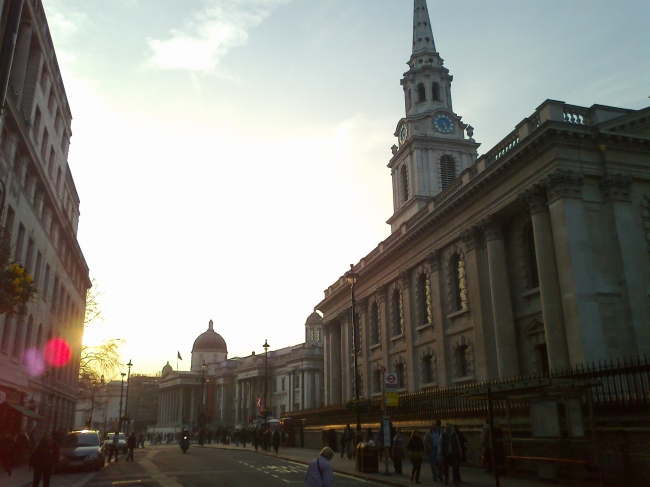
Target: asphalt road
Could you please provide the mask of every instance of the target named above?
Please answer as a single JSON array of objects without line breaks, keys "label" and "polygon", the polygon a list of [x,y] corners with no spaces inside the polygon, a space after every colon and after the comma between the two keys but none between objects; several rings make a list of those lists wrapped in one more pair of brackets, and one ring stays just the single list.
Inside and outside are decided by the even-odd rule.
[{"label": "asphalt road", "polygon": [[[193,447],[184,455],[178,446],[157,446],[135,451],[135,462],[126,463],[121,456],[118,464],[113,463],[104,468],[87,483],[86,487],[255,487],[282,487],[304,485],[305,465],[247,451]],[[382,484],[335,474],[335,487],[343,487],[378,486]]]}]

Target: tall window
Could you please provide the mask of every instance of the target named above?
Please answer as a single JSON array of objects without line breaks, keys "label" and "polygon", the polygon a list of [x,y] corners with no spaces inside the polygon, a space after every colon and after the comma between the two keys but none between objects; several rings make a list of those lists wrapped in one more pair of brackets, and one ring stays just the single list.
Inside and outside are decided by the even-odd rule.
[{"label": "tall window", "polygon": [[440,101],[440,87],[438,83],[436,82],[435,81],[432,85],[432,99],[438,101]]},{"label": "tall window", "polygon": [[22,346],[22,336],[24,321],[24,317],[20,316],[18,319],[15,332],[13,348],[12,355],[15,359],[19,357]]},{"label": "tall window", "polygon": [[20,262],[23,258],[23,252],[25,233],[25,228],[22,223],[20,223],[18,232],[17,236],[15,254],[15,261]]},{"label": "tall window", "polygon": [[39,326],[37,334],[37,336],[35,344],[36,349],[40,350],[42,342],[43,327],[42,322]]},{"label": "tall window", "polygon": [[46,268],[44,278],[43,291],[42,296],[44,301],[47,301],[48,295],[48,291],[50,276],[50,268],[49,264],[46,264]]},{"label": "tall window", "polygon": [[26,265],[25,265],[27,272],[29,272],[33,274],[34,270],[33,271],[34,249],[35,243],[32,238],[28,238],[28,242],[26,258]]},{"label": "tall window", "polygon": [[371,340],[371,344],[378,344],[380,339],[379,326],[379,308],[377,302],[373,302],[371,306],[370,313]]},{"label": "tall window", "polygon": [[535,242],[532,222],[530,222],[526,225],[525,232],[525,252],[526,266],[529,278],[529,288],[531,289],[539,287],[539,279],[537,262],[535,248]]},{"label": "tall window", "polygon": [[12,232],[15,219],[15,212],[13,208],[9,205],[8,204],[7,210],[7,214],[5,222],[5,227],[7,231]]},{"label": "tall window", "polygon": [[391,307],[393,330],[393,335],[397,336],[402,334],[404,330],[403,305],[401,293],[399,289],[394,289],[391,296]]},{"label": "tall window", "polygon": [[372,383],[372,389],[373,393],[377,393],[381,392],[382,387],[381,383],[382,377],[382,375],[379,369],[377,369],[373,371]]},{"label": "tall window", "polygon": [[537,354],[538,370],[542,375],[547,376],[549,375],[550,370],[548,356],[548,352],[546,343],[542,343],[535,346],[535,353]]},{"label": "tall window", "polygon": [[404,363],[397,363],[395,366],[395,373],[397,380],[398,388],[402,388],[406,387],[405,367]]},{"label": "tall window", "polygon": [[423,383],[429,384],[434,382],[435,380],[434,372],[433,367],[433,356],[429,354],[423,357],[421,367],[422,365],[422,377]]},{"label": "tall window", "polygon": [[14,317],[10,314],[6,314],[4,320],[4,325],[1,343],[0,344],[0,349],[5,352],[8,352],[9,343],[13,322]]},{"label": "tall window", "polygon": [[419,314],[419,324],[423,325],[433,322],[431,310],[431,292],[430,283],[428,277],[424,272],[418,278]]},{"label": "tall window", "polygon": [[[29,349],[32,345],[32,337],[33,333],[34,319],[32,315],[30,315],[28,321],[27,332],[26,330],[25,341],[23,351]],[[23,362],[26,363],[26,356],[23,352]]]},{"label": "tall window", "polygon": [[417,87],[418,95],[418,102],[421,102],[426,101],[426,93],[424,84],[420,83]]},{"label": "tall window", "polygon": [[34,137],[38,142],[39,131],[40,133],[41,121],[41,113],[40,108],[36,107],[35,115],[33,125],[33,131]]},{"label": "tall window", "polygon": [[454,311],[459,311],[467,308],[467,294],[465,274],[465,266],[463,260],[459,254],[454,254],[451,259],[450,264],[450,273],[452,277],[452,306]]},{"label": "tall window", "polygon": [[456,166],[455,161],[453,157],[449,155],[443,155],[440,160],[440,181],[442,190],[446,189],[450,185],[451,185],[456,178]]},{"label": "tall window", "polygon": [[408,171],[406,164],[401,166],[399,174],[400,176],[400,186],[402,201],[407,201],[409,197],[408,173]]},{"label": "tall window", "polygon": [[457,347],[456,351],[457,371],[457,377],[465,377],[469,375],[467,356],[468,346],[464,344]]}]

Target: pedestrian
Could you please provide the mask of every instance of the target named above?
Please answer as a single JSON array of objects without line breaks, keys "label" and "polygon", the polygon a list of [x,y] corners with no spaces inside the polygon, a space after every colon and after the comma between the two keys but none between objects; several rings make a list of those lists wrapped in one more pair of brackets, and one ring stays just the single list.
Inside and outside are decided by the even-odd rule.
[{"label": "pedestrian", "polygon": [[343,458],[346,451],[346,429],[344,428],[343,432],[341,435],[341,458]]},{"label": "pedestrian", "polygon": [[393,440],[393,445],[391,455],[396,475],[397,474],[402,474],[402,462],[404,455],[404,440],[400,428],[395,428],[395,434]]},{"label": "pedestrian", "polygon": [[490,444],[490,424],[489,419],[486,419],[480,435],[480,446],[482,450],[482,454],[481,463],[482,467],[489,473],[492,469],[492,454]]},{"label": "pedestrian", "polygon": [[14,442],[8,431],[4,431],[0,436],[0,462],[1,466],[5,469],[9,476],[13,475],[11,467],[12,465],[11,459],[13,452],[14,446]]},{"label": "pedestrian", "polygon": [[34,470],[32,487],[38,487],[42,477],[43,481],[43,487],[49,487],[53,469],[59,458],[59,448],[57,444],[50,435],[45,435],[40,441],[30,456],[29,464]]},{"label": "pedestrian", "polygon": [[444,466],[444,480],[445,484],[448,484],[449,476],[449,467],[452,466],[452,481],[454,486],[459,485],[460,477],[458,462],[461,454],[461,445],[458,436],[451,424],[447,423],[444,431],[441,437],[440,456]]},{"label": "pedestrian", "polygon": [[281,439],[281,435],[280,433],[277,429],[273,431],[272,436],[272,445],[277,456],[278,452],[280,445]]},{"label": "pedestrian", "polygon": [[424,443],[420,437],[418,430],[414,430],[408,442],[407,447],[412,465],[412,470],[410,479],[411,481],[415,480],[415,483],[420,483],[419,479],[420,477],[421,467],[423,460]]},{"label": "pedestrian", "polygon": [[354,439],[354,433],[349,423],[348,425],[347,423],[344,433],[345,448],[348,460],[353,457],[354,451],[353,445]]},{"label": "pedestrian", "polygon": [[127,441],[128,455],[127,453],[126,461],[134,461],[134,449],[136,448],[137,440],[135,433],[136,432],[132,432],[128,438]]},{"label": "pedestrian", "polygon": [[442,464],[438,460],[440,448],[440,444],[441,432],[439,426],[441,420],[436,420],[432,425],[431,429],[426,433],[424,441],[425,447],[425,451],[429,456],[432,475],[434,482],[441,481],[443,480]]},{"label": "pedestrian", "polygon": [[144,432],[140,432],[138,436],[137,442],[137,446],[144,449],[145,447],[145,437],[143,433]]},{"label": "pedestrian", "polygon": [[311,461],[308,467],[305,478],[305,487],[332,487],[334,478],[333,475],[333,469],[330,462],[334,455],[333,449],[326,447],[321,450],[319,457]]},{"label": "pedestrian", "polygon": [[[467,452],[469,447],[469,443],[466,437],[462,433],[459,429],[458,426],[454,425],[454,429],[458,437],[461,447],[461,452],[458,464],[467,462]],[[460,476],[460,471],[458,467],[458,475],[459,483],[462,483],[462,480]]]},{"label": "pedestrian", "polygon": [[111,444],[109,446],[109,450],[108,463],[111,463],[112,457],[114,453],[115,456],[115,461],[117,464],[118,460],[118,456],[119,450],[118,452],[119,440],[119,432],[115,431]]}]

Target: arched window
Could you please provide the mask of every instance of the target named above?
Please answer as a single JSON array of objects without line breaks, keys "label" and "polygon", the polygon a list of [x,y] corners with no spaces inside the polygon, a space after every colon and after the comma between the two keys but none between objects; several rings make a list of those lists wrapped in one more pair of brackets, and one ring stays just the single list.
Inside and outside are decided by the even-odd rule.
[{"label": "arched window", "polygon": [[399,289],[394,289],[391,296],[391,308],[393,331],[393,336],[397,336],[402,334],[404,329],[402,296]]},{"label": "arched window", "polygon": [[418,308],[419,325],[424,325],[432,322],[431,303],[431,292],[430,283],[428,277],[424,272],[418,278]]},{"label": "arched window", "polygon": [[451,185],[456,178],[456,165],[455,161],[453,157],[449,155],[443,155],[440,160],[440,179],[441,189],[444,190],[450,185]]},{"label": "arched window", "polygon": [[435,81],[432,85],[432,99],[436,101],[440,101],[440,87],[438,83],[436,82]]},{"label": "arched window", "polygon": [[377,302],[373,302],[371,306],[370,313],[371,340],[371,344],[378,344],[380,340],[379,319],[379,308]]},{"label": "arched window", "polygon": [[426,93],[424,84],[420,83],[417,87],[418,95],[418,102],[421,102],[426,101]]},{"label": "arched window", "polygon": [[529,289],[533,289],[539,287],[539,279],[537,262],[536,257],[534,233],[532,223],[530,221],[525,228],[524,236],[525,242],[524,241],[525,249],[526,269],[528,272],[528,278]]},{"label": "arched window", "polygon": [[423,356],[421,365],[422,369],[422,379],[423,383],[428,384],[435,382],[435,377],[433,367],[433,356],[430,354]]},{"label": "arched window", "polygon": [[407,201],[409,197],[408,173],[408,171],[406,164],[403,164],[400,169],[400,186],[402,201]]},{"label": "arched window", "polygon": [[451,286],[452,298],[452,307],[454,311],[459,311],[467,308],[467,295],[465,273],[465,264],[460,254],[454,254],[451,259],[450,264],[450,274],[452,278]]}]

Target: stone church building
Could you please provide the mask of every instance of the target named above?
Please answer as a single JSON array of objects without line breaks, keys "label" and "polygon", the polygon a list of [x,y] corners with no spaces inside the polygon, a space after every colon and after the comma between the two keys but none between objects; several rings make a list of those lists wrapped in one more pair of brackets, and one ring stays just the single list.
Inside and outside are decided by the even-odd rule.
[{"label": "stone church building", "polygon": [[[576,364],[650,353],[650,109],[634,110],[597,105],[581,107],[547,99],[497,145],[479,157],[472,129],[452,110],[452,78],[435,46],[426,0],[415,0],[412,53],[401,82],[405,101],[405,117],[398,122],[395,133],[398,141],[388,166],[392,177],[394,213],[388,220],[392,234],[353,266],[359,277],[356,284],[359,374],[363,397],[380,394],[382,365],[395,374],[403,392],[546,371]],[[353,341],[350,287],[343,275],[326,289],[324,299],[314,307],[323,314],[326,405],[341,404],[354,395]]]}]

